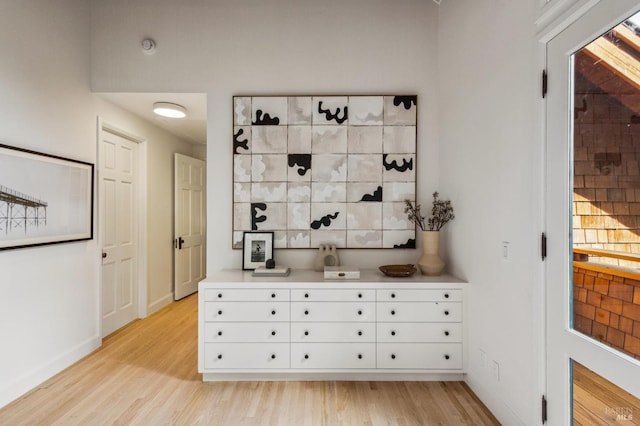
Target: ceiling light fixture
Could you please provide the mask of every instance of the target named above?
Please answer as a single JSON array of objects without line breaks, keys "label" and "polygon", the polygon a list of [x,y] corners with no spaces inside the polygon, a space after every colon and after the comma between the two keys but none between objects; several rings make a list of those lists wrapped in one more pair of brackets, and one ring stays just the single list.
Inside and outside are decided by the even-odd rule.
[{"label": "ceiling light fixture", "polygon": [[155,114],[165,117],[172,118],[182,118],[186,117],[186,108],[181,105],[173,103],[167,102],[156,102],[153,106],[153,110]]}]

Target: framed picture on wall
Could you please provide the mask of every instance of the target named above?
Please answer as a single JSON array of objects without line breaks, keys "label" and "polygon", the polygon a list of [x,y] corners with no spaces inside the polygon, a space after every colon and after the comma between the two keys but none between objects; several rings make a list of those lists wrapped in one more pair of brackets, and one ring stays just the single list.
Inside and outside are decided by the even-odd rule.
[{"label": "framed picture on wall", "polygon": [[415,249],[416,234],[415,226],[404,213],[404,200],[416,200],[417,146],[417,94],[375,95],[346,95],[332,96],[317,95],[233,96],[233,138],[229,143],[233,156],[233,205],[232,248],[242,248],[243,231],[274,230],[274,248],[316,249],[325,243],[341,248],[394,249]]},{"label": "framed picture on wall", "polygon": [[254,270],[261,266],[265,266],[266,261],[273,258],[273,249],[274,233],[270,231],[268,232],[252,232],[248,231],[243,233],[243,270]]},{"label": "framed picture on wall", "polygon": [[87,240],[93,239],[93,204],[94,164],[6,145],[0,144],[0,250]]}]

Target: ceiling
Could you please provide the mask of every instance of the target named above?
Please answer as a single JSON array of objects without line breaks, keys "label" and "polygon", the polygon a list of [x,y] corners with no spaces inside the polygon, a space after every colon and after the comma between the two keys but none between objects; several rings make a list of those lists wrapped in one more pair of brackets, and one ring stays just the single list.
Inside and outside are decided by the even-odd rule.
[{"label": "ceiling", "polygon": [[[192,144],[206,144],[207,105],[206,94],[200,93],[95,93],[100,97],[163,129],[181,139]],[[174,119],[161,117],[154,114],[152,110],[154,102],[170,102],[184,106],[187,111],[187,117],[180,119]]]},{"label": "ceiling", "polygon": [[[582,49],[576,54],[574,63],[577,74],[625,106],[636,114],[640,116],[640,38],[637,32],[624,23],[619,25],[603,36],[598,38]],[[588,86],[582,87],[581,80],[576,79],[575,92],[580,94],[592,91]]]}]

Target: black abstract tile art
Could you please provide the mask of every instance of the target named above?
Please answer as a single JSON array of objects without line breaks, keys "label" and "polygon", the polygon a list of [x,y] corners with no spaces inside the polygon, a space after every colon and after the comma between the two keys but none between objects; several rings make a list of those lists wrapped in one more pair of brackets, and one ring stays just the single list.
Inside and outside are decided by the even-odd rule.
[{"label": "black abstract tile art", "polygon": [[233,98],[233,135],[232,142],[234,187],[233,194],[233,248],[241,248],[243,231],[274,231],[274,248],[316,248],[321,244],[334,244],[340,248],[415,248],[415,226],[407,220],[404,208],[404,199],[415,200],[416,172],[417,96],[397,95],[399,96],[238,96]]}]

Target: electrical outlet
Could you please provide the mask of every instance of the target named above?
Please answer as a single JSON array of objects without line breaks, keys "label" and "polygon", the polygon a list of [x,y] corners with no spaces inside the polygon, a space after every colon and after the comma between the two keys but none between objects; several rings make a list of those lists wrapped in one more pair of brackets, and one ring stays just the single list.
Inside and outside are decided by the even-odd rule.
[{"label": "electrical outlet", "polygon": [[493,360],[492,362],[494,378],[495,378],[496,382],[500,382],[500,371],[499,364],[497,361]]}]

